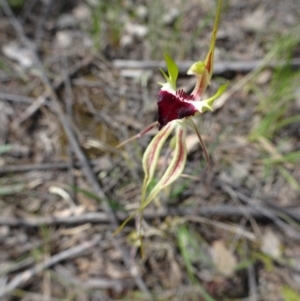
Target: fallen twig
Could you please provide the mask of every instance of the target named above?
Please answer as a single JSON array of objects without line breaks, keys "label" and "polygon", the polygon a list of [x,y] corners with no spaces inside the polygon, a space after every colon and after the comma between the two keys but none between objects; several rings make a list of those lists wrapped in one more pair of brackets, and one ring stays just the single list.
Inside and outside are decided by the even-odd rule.
[{"label": "fallen twig", "polygon": [[15,289],[23,286],[34,277],[41,272],[46,269],[60,262],[74,257],[79,255],[95,246],[99,243],[100,239],[101,238],[97,237],[90,241],[81,244],[61,252],[51,257],[50,259],[38,264],[34,267],[27,270],[19,274],[12,279],[4,288],[0,289],[0,298],[1,298],[10,293]]},{"label": "fallen twig", "polygon": [[0,99],[1,99],[7,100],[19,103],[27,104],[31,105],[30,104],[37,100],[35,98],[19,95],[12,94],[8,93],[0,92]]},{"label": "fallen twig", "polygon": [[[68,169],[69,167],[69,163],[65,162],[54,162],[52,163],[47,163],[31,164],[15,165],[1,166],[0,170],[0,174],[10,173],[25,172],[36,170],[43,170]],[[90,162],[91,166],[92,165],[96,164],[95,160]],[[76,163],[78,164],[74,164],[75,167],[80,167],[80,163]]]},{"label": "fallen twig", "polygon": [[[219,206],[205,206],[197,209],[193,208],[171,208],[155,210],[147,209],[144,214],[145,219],[162,218],[170,216],[185,216],[190,215],[212,217],[226,219],[239,218],[243,217],[245,212],[255,219],[269,219],[272,217],[266,216],[266,212],[265,212],[259,208],[251,206],[218,205]],[[0,225],[4,225],[8,226],[17,227],[23,226],[28,227],[39,227],[43,225],[49,226],[52,225],[71,225],[89,223],[107,223],[111,221],[105,212],[88,212],[77,216],[59,217],[47,216],[31,218],[8,217],[4,216],[0,217]],[[300,220],[300,212],[294,209],[285,209],[285,213],[296,220]],[[117,212],[117,216],[119,220],[125,220],[128,216],[128,214],[124,212]],[[274,216],[278,217],[277,213],[268,208],[263,209],[267,211]]]},{"label": "fallen twig", "polygon": [[[258,291],[255,273],[255,268],[252,262],[247,268],[248,279],[249,295],[249,301],[258,301]],[[249,258],[250,258],[251,254],[250,254],[248,242],[245,239],[244,244],[244,251],[247,257],[246,260]]]},{"label": "fallen twig", "polygon": [[[235,190],[225,183],[220,184],[224,190],[228,192],[229,195],[236,195],[239,200],[247,204],[250,208],[259,210],[267,219],[271,220],[282,229],[285,233],[290,235],[295,239],[300,240],[299,229],[297,230],[290,225],[281,219],[285,215],[290,217],[295,220],[300,221],[300,215],[298,214],[296,209],[289,210],[274,206],[271,208],[261,205],[249,197],[239,191]],[[269,204],[267,202],[261,201],[265,205]]]},{"label": "fallen twig", "polygon": [[[214,74],[217,75],[222,74],[226,72],[240,72],[247,73],[257,68],[261,65],[262,61],[260,60],[255,60],[251,61],[241,61],[229,62],[231,61],[215,62],[214,65]],[[158,69],[160,68],[165,69],[165,61],[146,61],[124,60],[113,60],[113,67],[120,69],[146,69],[144,70],[153,69]],[[187,71],[194,62],[195,61],[183,61],[178,63],[179,71],[181,73],[186,73]],[[282,66],[286,64],[286,62],[280,62],[269,62],[265,66],[271,68],[278,67]],[[300,68],[300,59],[293,59],[288,63],[294,68]]]}]

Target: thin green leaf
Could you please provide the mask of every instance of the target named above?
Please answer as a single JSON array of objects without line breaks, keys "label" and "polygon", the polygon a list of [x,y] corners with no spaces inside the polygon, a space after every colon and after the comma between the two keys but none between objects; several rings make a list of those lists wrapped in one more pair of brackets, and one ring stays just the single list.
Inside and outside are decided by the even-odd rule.
[{"label": "thin green leaf", "polygon": [[190,233],[186,226],[182,225],[178,228],[177,235],[178,244],[180,251],[181,255],[184,261],[190,280],[193,284],[196,282],[195,275],[194,275],[192,262],[194,259],[196,251],[199,255],[199,248],[197,245],[197,241],[194,236]]},{"label": "thin green leaf", "polygon": [[300,184],[298,182],[287,169],[281,166],[280,165],[279,170],[280,174],[282,175],[292,188],[299,192],[300,192]]},{"label": "thin green leaf", "polygon": [[283,155],[279,157],[269,158],[263,159],[263,162],[266,164],[271,164],[286,163],[290,163],[295,164],[300,162],[300,151],[294,151],[296,152],[291,152],[285,155]]},{"label": "thin green leaf", "polygon": [[188,230],[186,226],[183,225],[179,227],[177,236],[179,249],[183,259],[190,279],[193,284],[197,285],[197,287],[199,291],[203,298],[207,301],[216,301],[204,288],[195,277],[193,265],[193,259],[196,255],[200,256],[199,255],[201,252],[197,243],[196,237]]},{"label": "thin green leaf", "polygon": [[103,201],[106,201],[113,211],[125,211],[124,207],[117,203],[117,202],[107,199],[104,200],[92,192],[82,188],[76,186],[70,185],[68,185],[73,191],[78,192],[84,195],[85,196],[95,200],[100,203]]},{"label": "thin green leaf", "polygon": [[295,115],[297,116],[293,116],[283,119],[283,120],[276,123],[275,125],[275,129],[278,130],[283,127],[289,125],[293,123],[300,122],[300,115]]}]

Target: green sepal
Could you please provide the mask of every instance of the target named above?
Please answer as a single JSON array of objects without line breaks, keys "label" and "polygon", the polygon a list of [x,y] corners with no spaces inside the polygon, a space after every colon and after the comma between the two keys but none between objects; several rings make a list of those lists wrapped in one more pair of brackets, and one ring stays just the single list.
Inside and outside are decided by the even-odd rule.
[{"label": "green sepal", "polygon": [[[167,82],[171,87],[174,90],[176,90],[176,82],[178,77],[179,71],[178,67],[171,57],[167,54],[165,52],[164,56],[167,67],[168,72],[168,76],[161,68],[160,70],[162,73]],[[158,83],[163,86],[166,84],[164,83]]]}]

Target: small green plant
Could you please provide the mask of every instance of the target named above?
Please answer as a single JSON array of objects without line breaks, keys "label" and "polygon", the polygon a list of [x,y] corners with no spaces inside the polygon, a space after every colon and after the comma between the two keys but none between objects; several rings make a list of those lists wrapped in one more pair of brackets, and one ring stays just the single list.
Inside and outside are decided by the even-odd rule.
[{"label": "small green plant", "polygon": [[14,9],[19,9],[24,5],[25,1],[26,0],[9,0],[8,2],[10,6]]},{"label": "small green plant", "polygon": [[292,70],[290,63],[294,49],[300,41],[299,26],[288,35],[280,38],[274,47],[274,58],[283,64],[274,70],[273,75],[269,89],[263,92],[256,88],[255,91],[257,96],[260,100],[257,110],[261,115],[261,120],[252,131],[250,136],[250,140],[259,142],[268,153],[266,158],[263,159],[267,169],[273,168],[277,168],[282,177],[296,190],[300,192],[300,186],[286,167],[285,164],[296,164],[300,162],[300,152],[296,150],[292,150],[286,153],[282,153],[281,148],[293,138],[287,137],[281,134],[289,126],[300,124],[300,114],[293,109],[294,103],[298,96],[298,92],[300,79],[300,71]]},{"label": "small green plant", "polygon": [[[269,88],[265,93],[258,89],[254,89],[260,101],[256,110],[262,114],[261,122],[253,129],[250,137],[254,140],[260,137],[271,139],[277,134],[280,129],[295,122],[300,122],[300,114],[292,114],[290,109],[296,97],[298,86],[299,88],[300,71],[294,71],[291,67],[290,62],[295,48],[300,42],[299,26],[291,30],[291,33],[278,39],[269,55],[274,59],[283,64],[274,70],[272,80]],[[286,115],[290,113],[290,116]]]},{"label": "small green plant", "polygon": [[[148,19],[147,26],[149,30],[148,36],[149,44],[148,46],[151,59],[160,59],[160,52],[168,52],[171,56],[179,59],[183,59],[189,56],[194,50],[197,39],[205,28],[210,24],[214,18],[214,11],[209,12],[204,18],[197,19],[187,37],[182,29],[185,22],[185,16],[182,12],[186,10],[186,1],[183,0],[177,1],[176,10],[178,10],[178,15],[175,14],[172,21],[168,21],[173,24],[166,24],[165,18],[170,14],[170,7],[162,5],[162,2],[158,0],[154,0],[149,3],[148,10]],[[181,47],[176,46],[180,43]]]},{"label": "small green plant", "polygon": [[285,285],[285,286],[282,287],[282,296],[284,301],[296,301],[300,300],[300,296],[299,292],[296,291],[290,287]]},{"label": "small green plant", "polygon": [[[102,199],[94,193],[85,189],[75,186],[70,186],[73,191],[80,193],[85,196],[89,198],[93,199],[99,203],[100,205],[104,200]],[[106,200],[107,204],[108,203],[112,210],[117,211],[124,211],[124,207],[118,203],[114,201],[107,199]]]},{"label": "small green plant", "polygon": [[119,42],[122,25],[120,18],[122,6],[122,2],[119,0],[114,1],[98,1],[96,5],[90,6],[91,13],[92,17],[92,23],[90,29],[91,35],[93,40],[95,51],[100,50],[103,46],[103,40],[104,44],[108,43],[112,45],[117,45]]},{"label": "small green plant", "polygon": [[193,266],[194,262],[199,260],[199,258],[204,260],[212,265],[208,258],[203,258],[206,257],[202,254],[199,242],[197,236],[184,225],[180,225],[178,229],[177,236],[178,245],[185,265],[187,270],[188,275],[191,282],[192,283],[197,286],[198,289],[204,300],[209,301],[216,301],[201,285],[199,281],[197,280]]}]

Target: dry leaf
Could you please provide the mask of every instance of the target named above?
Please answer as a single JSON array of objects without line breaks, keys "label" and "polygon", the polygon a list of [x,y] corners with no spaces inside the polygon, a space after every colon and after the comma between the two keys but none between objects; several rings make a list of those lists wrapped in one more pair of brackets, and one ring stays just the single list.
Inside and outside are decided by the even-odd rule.
[{"label": "dry leaf", "polygon": [[213,262],[218,272],[224,276],[228,277],[232,275],[233,275],[237,262],[236,258],[232,252],[228,249],[226,247],[223,240],[218,240],[213,243],[211,250]]},{"label": "dry leaf", "polygon": [[277,236],[270,228],[266,230],[262,238],[261,251],[265,254],[270,256],[273,258],[280,258],[281,256],[281,242],[278,236]]},{"label": "dry leaf", "polygon": [[186,140],[186,145],[188,154],[189,153],[193,150],[194,150],[196,146],[199,146],[200,149],[202,147],[200,146],[198,136],[195,134],[189,134],[191,135],[187,135]]},{"label": "dry leaf", "polygon": [[273,73],[270,69],[268,69],[263,71],[259,74],[259,75],[256,81],[257,84],[262,85],[266,84],[267,83],[271,80]]},{"label": "dry leaf", "polygon": [[181,283],[182,279],[182,275],[181,270],[178,264],[175,259],[171,259],[170,266],[171,264],[170,279],[169,277],[170,283],[170,288],[174,288],[178,287]]},{"label": "dry leaf", "polygon": [[257,9],[252,13],[247,15],[243,20],[242,24],[243,28],[247,30],[252,32],[256,32],[262,30],[265,26],[269,18],[269,17],[266,11],[261,7],[260,7]]},{"label": "dry leaf", "polygon": [[34,57],[33,54],[30,49],[28,49],[15,42],[11,42],[11,43],[3,45],[2,48],[2,53],[8,58],[18,62],[21,67],[25,68],[29,68],[33,65],[34,61]]}]

